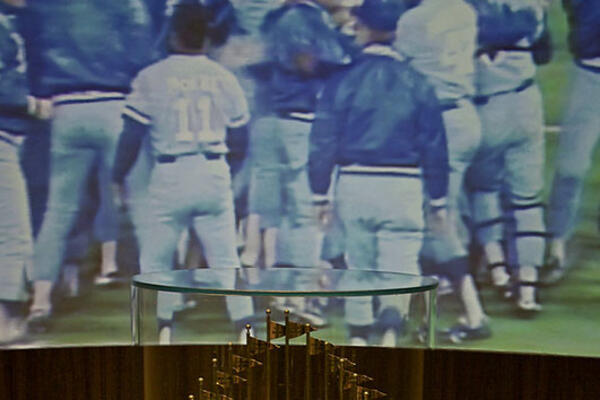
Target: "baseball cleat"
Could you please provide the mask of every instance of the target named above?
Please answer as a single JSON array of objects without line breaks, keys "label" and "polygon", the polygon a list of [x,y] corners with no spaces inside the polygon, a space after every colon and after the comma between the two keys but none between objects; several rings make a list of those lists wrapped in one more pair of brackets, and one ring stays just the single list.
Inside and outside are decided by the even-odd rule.
[{"label": "baseball cleat", "polygon": [[547,286],[554,285],[560,282],[565,277],[567,272],[567,268],[555,257],[550,257],[547,263],[541,271],[540,278],[540,283]]},{"label": "baseball cleat", "polygon": [[564,240],[555,238],[550,241],[549,248],[549,252],[546,263],[541,271],[540,282],[545,285],[554,285],[561,281],[565,276],[567,271],[566,262],[566,249]]},{"label": "baseball cleat", "polygon": [[519,317],[526,318],[532,318],[538,315],[542,310],[542,306],[534,300],[526,300],[520,299],[517,303],[517,313]]},{"label": "baseball cleat", "polygon": [[112,287],[117,286],[125,282],[124,277],[117,271],[102,275],[99,275],[94,278],[94,285],[104,287]]},{"label": "baseball cleat", "polygon": [[486,339],[492,336],[491,330],[489,326],[485,321],[480,326],[476,327],[470,327],[466,325],[457,325],[451,328],[450,336],[452,343],[458,343],[466,341],[479,340]]},{"label": "baseball cleat", "polygon": [[505,266],[497,266],[491,269],[491,273],[492,283],[495,288],[506,288],[510,281],[510,276],[507,272]]},{"label": "baseball cleat", "polygon": [[31,310],[29,315],[26,321],[28,330],[34,333],[43,333],[49,330],[50,324],[50,318],[52,314],[51,308],[42,309],[41,308]]}]

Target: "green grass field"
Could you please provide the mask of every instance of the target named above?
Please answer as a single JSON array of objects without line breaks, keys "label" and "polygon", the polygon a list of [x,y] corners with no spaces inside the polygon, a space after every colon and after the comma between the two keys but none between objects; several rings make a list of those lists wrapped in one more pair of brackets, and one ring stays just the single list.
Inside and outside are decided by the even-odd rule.
[{"label": "green grass field", "polygon": [[[568,276],[560,285],[543,289],[541,294],[544,310],[535,320],[523,320],[513,317],[511,305],[498,299],[496,294],[489,289],[483,288],[482,295],[486,309],[492,320],[493,338],[456,346],[465,349],[481,349],[497,351],[550,353],[600,357],[600,238],[596,226],[600,187],[600,162],[595,162],[593,170],[589,174],[583,201],[582,218],[569,248],[573,268]],[[50,333],[31,336],[23,345],[34,346],[125,344],[130,342],[129,324],[129,290],[124,287],[119,289],[89,289],[81,299],[62,305],[58,312]],[[559,126],[569,83],[570,56],[566,47],[566,23],[559,3],[555,1],[551,13],[551,24],[555,45],[554,59],[550,65],[540,68],[539,77],[544,97],[547,126]],[[213,342],[224,342],[234,339],[234,335],[224,333],[227,327],[223,305],[220,303],[187,313],[177,336],[182,341]],[[455,318],[457,305],[446,297],[442,297],[440,325],[449,324]],[[557,133],[547,133],[547,188],[553,172],[553,162]],[[344,341],[344,329],[330,329],[321,333],[334,342]],[[331,318],[335,326],[343,326],[339,311]],[[411,343],[407,338],[406,345]]]}]

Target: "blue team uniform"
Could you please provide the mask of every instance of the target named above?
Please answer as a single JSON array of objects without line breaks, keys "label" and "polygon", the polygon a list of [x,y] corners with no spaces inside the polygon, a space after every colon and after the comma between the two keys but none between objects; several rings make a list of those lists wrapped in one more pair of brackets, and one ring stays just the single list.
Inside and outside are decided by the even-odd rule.
[{"label": "blue team uniform", "polygon": [[109,189],[108,172],[111,168],[115,147],[122,125],[119,116],[132,79],[139,70],[149,62],[152,44],[151,23],[144,4],[137,0],[131,0],[107,3],[103,1],[61,1],[49,3],[44,1],[31,1],[32,23],[36,24],[34,39],[39,52],[36,56],[38,75],[35,84],[39,95],[52,96],[55,106],[55,115],[52,127],[50,171],[51,170],[48,206],[35,248],[33,279],[43,281],[55,281],[59,271],[64,252],[65,240],[76,219],[82,193],[86,186],[87,176],[94,163],[98,163],[103,177],[101,184],[104,207],[109,208],[108,215],[112,215],[101,240],[116,240],[116,216]]},{"label": "blue team uniform", "polygon": [[[328,197],[334,167],[339,166],[339,178],[336,183],[335,203],[345,230],[348,268],[387,270],[419,274],[418,255],[422,245],[424,224],[422,206],[423,192],[432,206],[445,206],[448,180],[447,144],[440,106],[434,91],[423,76],[415,72],[400,55],[384,44],[373,44],[365,48],[362,55],[352,67],[333,78],[325,88],[320,100],[310,139],[309,177],[312,190],[317,199]],[[350,325],[358,326],[369,325],[374,322],[371,301],[367,299],[346,299],[346,319]]]},{"label": "blue team uniform", "polygon": [[30,262],[32,251],[32,242],[28,203],[23,175],[19,163],[19,149],[22,136],[28,133],[33,127],[33,121],[28,112],[28,104],[29,86],[27,78],[24,41],[17,29],[16,18],[16,10],[1,3],[0,9],[0,181],[0,301],[24,301],[28,298],[25,290],[26,268]]},{"label": "blue team uniform", "polygon": [[260,216],[262,228],[279,227],[276,255],[277,263],[301,266],[315,266],[319,258],[317,235],[306,171],[308,152],[308,138],[318,94],[323,85],[323,79],[332,68],[348,63],[349,59],[341,43],[339,33],[335,31],[325,10],[311,0],[285,5],[267,14],[262,26],[263,36],[270,65],[260,85],[262,92],[257,106],[260,116],[252,124],[251,143],[252,174],[249,201],[249,212]]},{"label": "blue team uniform", "polygon": [[563,2],[569,21],[569,44],[574,60],[573,75],[568,103],[563,123],[563,130],[560,134],[556,166],[556,172],[550,197],[548,213],[548,231],[554,238],[569,239],[575,224],[577,211],[579,207],[584,178],[591,165],[594,151],[600,136],[600,115],[597,109],[597,100],[600,93],[600,3],[588,0],[565,0]]},{"label": "blue team uniform", "polygon": [[535,81],[536,66],[531,49],[544,30],[544,9],[538,0],[505,0],[501,1],[469,1],[478,12],[479,38],[480,50],[476,62],[476,82],[477,94],[475,98],[482,125],[482,140],[481,147],[467,176],[468,185],[473,192],[472,214],[478,241],[482,245],[502,241],[504,222],[499,192],[504,189],[510,205],[510,212],[515,224],[510,240],[515,240],[518,266],[539,267],[543,262],[545,230],[541,200],[543,186],[544,152],[543,117],[541,95]]}]

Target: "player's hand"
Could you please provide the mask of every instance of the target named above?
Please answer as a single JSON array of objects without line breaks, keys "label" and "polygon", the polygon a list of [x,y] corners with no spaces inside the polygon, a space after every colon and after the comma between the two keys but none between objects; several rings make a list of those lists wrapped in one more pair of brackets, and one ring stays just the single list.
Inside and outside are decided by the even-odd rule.
[{"label": "player's hand", "polygon": [[430,208],[427,213],[428,224],[429,228],[434,236],[442,236],[446,232],[448,223],[448,217],[447,210],[444,206],[440,208]]},{"label": "player's hand", "polygon": [[36,118],[43,120],[47,120],[53,118],[53,103],[51,99],[44,98],[28,97],[28,105],[29,113]]},{"label": "player's hand", "polygon": [[112,183],[111,185],[113,200],[115,204],[118,209],[123,209],[123,210],[127,208],[127,192],[125,184]]},{"label": "player's hand", "polygon": [[303,74],[312,75],[315,73],[318,65],[318,61],[314,55],[306,52],[307,53],[301,53],[297,54],[294,58],[293,63],[296,69]]},{"label": "player's hand", "polygon": [[330,228],[333,221],[333,207],[330,202],[326,202],[326,203],[314,205],[314,209],[315,215],[317,219],[320,230],[326,230]]}]

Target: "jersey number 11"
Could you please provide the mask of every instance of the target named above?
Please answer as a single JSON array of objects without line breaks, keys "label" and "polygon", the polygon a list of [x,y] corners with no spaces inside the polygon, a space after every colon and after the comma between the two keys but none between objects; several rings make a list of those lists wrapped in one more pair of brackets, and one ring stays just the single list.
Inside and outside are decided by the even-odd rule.
[{"label": "jersey number 11", "polygon": [[202,142],[210,140],[211,132],[210,125],[211,99],[207,96],[202,96],[197,99],[181,98],[173,104],[178,116],[178,129],[175,138],[177,142]]}]

